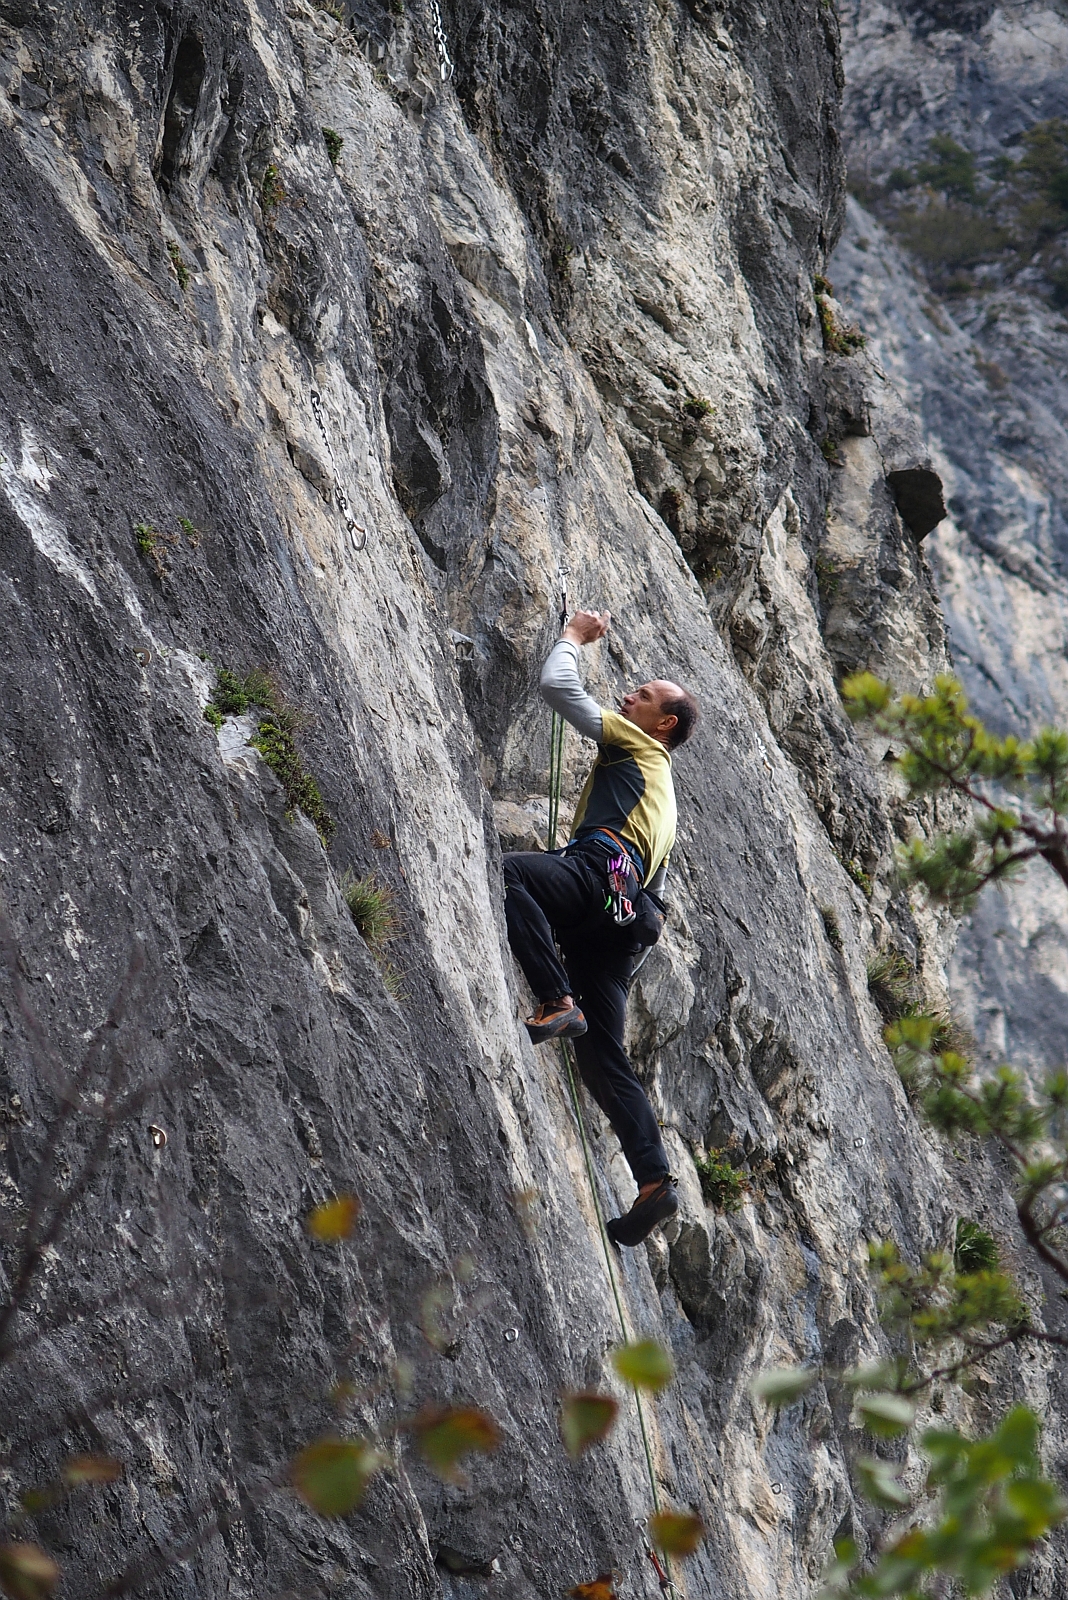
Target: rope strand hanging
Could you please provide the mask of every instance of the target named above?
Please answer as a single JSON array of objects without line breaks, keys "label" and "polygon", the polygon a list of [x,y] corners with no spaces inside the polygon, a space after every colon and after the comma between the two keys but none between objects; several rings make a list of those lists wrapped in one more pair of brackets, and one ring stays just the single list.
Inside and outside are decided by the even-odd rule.
[{"label": "rope strand hanging", "polygon": [[[566,1070],[571,1102],[578,1128],[586,1173],[595,1211],[607,1273],[624,1343],[628,1342],[629,1334],[623,1302],[612,1257],[612,1249],[606,1230],[596,1182],[592,1156],[580,1099],[573,1046],[569,1040],[561,1040],[560,1047]],[[552,717],[550,748],[548,850],[555,850],[558,831],[566,722],[555,710]],[[659,1514],[660,1502],[649,1434],[640,1391],[635,1386],[634,1394],[654,1512]],[[648,1540],[644,1540],[646,1554],[653,1564],[661,1590],[666,1595],[676,1594],[669,1560],[665,1553],[662,1564]],[[567,623],[566,569],[562,569],[562,625]]]}]

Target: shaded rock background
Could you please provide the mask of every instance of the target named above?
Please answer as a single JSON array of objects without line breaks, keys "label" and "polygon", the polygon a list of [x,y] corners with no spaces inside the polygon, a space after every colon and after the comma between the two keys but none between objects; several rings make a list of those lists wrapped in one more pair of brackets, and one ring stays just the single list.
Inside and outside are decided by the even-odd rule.
[{"label": "shaded rock background", "polygon": [[[945,661],[942,626],[922,546],[897,509],[888,473],[931,474],[920,432],[865,356],[827,353],[812,286],[841,224],[840,43],[827,6],[445,7],[447,79],[428,8],[349,6],[344,19],[305,2],[45,7],[6,0],[0,6],[0,398],[4,624],[2,868],[32,1002],[66,1063],[100,1019],[139,933],[147,970],[118,1042],[146,1101],[123,1129],[20,1326],[41,1336],[4,1375],[7,1503],[74,1449],[105,1448],[128,1463],[126,1479],[79,1508],[41,1513],[34,1526],[83,1596],[145,1550],[173,1548],[203,1518],[203,1541],[153,1584],[164,1594],[544,1596],[617,1567],[630,1595],[657,1591],[638,1533],[650,1496],[632,1407],[609,1443],[572,1467],[556,1434],[559,1392],[606,1383],[616,1325],[559,1062],[528,1047],[517,1020],[525,1005],[503,942],[498,839],[541,839],[549,723],[534,686],[561,599],[610,606],[618,621],[588,670],[599,696],[669,668],[703,700],[703,733],[676,761],[683,822],[673,870],[673,926],[636,981],[632,1038],[682,1180],[679,1226],[620,1263],[631,1328],[671,1343],[680,1378],[654,1410],[654,1465],[663,1499],[699,1510],[710,1535],[680,1581],[685,1592],[786,1598],[810,1593],[836,1534],[872,1531],[846,1472],[863,1440],[833,1385],[775,1421],[747,1395],[757,1368],[794,1359],[849,1363],[879,1348],[864,1242],[892,1232],[913,1252],[949,1242],[959,1213],[1007,1229],[1010,1203],[994,1172],[964,1173],[917,1124],[882,1044],[865,961],[892,941],[938,989],[950,929],[915,916],[887,887],[892,844],[917,824],[840,715],[834,675],[861,663],[919,684]],[[305,720],[299,741],[336,824],[327,849],[250,744],[249,719],[204,720],[217,669],[266,668]],[[57,1089],[4,980],[5,1238],[22,1219]],[[294,1449],[335,1427],[383,1431],[395,1460],[351,1519],[326,1524],[277,1484]],[[483,1403],[501,1423],[503,1447],[460,1487],[434,1481],[395,1426],[424,1401]],[[339,878],[350,867],[392,887],[402,923],[393,993],[346,912]],[[692,1153],[729,1146],[754,1183],[751,1202],[730,1218],[703,1203]],[[312,1244],[301,1221],[318,1199],[352,1187],[365,1201],[356,1241],[339,1252]],[[611,1136],[590,1111],[603,1203],[613,1211],[633,1194]],[[1002,1362],[996,1396],[1051,1406],[1042,1363]],[[91,1133],[82,1118],[63,1136],[60,1171],[74,1170]],[[570,800],[593,753],[573,737],[566,753]],[[1032,1594],[1059,1592],[1055,1552],[1027,1578]],[[337,1380],[355,1389],[339,1423]]]},{"label": "shaded rock background", "polygon": [[[869,211],[851,198],[845,232],[829,270],[837,291],[871,337],[872,354],[921,421],[946,488],[950,515],[927,540],[955,666],[978,713],[1000,732],[1068,724],[1068,314],[1037,268],[1024,263],[1006,276],[993,264],[941,295]],[[1039,121],[1068,115],[1068,15],[1060,4],[875,6],[862,0],[842,10],[847,84],[844,113],[849,162],[858,189],[875,191],[886,174],[923,158],[933,136],[949,136],[986,165],[995,157],[1016,154],[1020,135]],[[953,964],[954,999],[987,1056],[1043,1068],[1066,1059],[1065,1009],[1068,998],[1068,904],[1048,872],[1039,869],[1003,891],[986,896],[961,933]]]}]

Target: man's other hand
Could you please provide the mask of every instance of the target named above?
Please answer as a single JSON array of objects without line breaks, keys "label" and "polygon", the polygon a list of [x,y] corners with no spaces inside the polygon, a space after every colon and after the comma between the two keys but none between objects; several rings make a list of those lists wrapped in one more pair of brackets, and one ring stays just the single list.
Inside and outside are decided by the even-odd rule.
[{"label": "man's other hand", "polygon": [[571,618],[562,633],[562,637],[580,646],[593,642],[601,638],[607,633],[611,618],[610,612],[606,610],[603,614],[592,611],[579,610]]}]

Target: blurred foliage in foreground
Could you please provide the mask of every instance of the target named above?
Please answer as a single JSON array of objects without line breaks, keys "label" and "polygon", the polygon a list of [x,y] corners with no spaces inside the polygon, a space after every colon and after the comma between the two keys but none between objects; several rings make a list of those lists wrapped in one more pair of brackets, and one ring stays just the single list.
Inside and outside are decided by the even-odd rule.
[{"label": "blurred foliage in foreground", "polygon": [[[956,1428],[915,1428],[918,1398],[942,1411],[946,1384],[970,1389],[976,1370],[1001,1349],[1031,1341],[1065,1347],[1068,1339],[1039,1326],[1001,1261],[996,1241],[978,1223],[961,1217],[950,1249],[911,1264],[892,1241],[873,1241],[868,1250],[891,1348],[904,1352],[878,1364],[844,1371],[777,1368],[758,1377],[754,1395],[777,1409],[795,1404],[820,1380],[854,1392],[854,1420],[876,1440],[907,1436],[928,1465],[922,1480],[896,1459],[875,1453],[855,1463],[856,1488],[871,1504],[892,1517],[888,1535],[873,1556],[844,1540],[825,1579],[824,1600],[988,1595],[1001,1578],[1026,1564],[1038,1544],[1068,1517],[1068,1504],[1040,1466],[1038,1418],[1025,1407],[1016,1407],[986,1436],[972,1441]],[[941,676],[928,696],[894,696],[890,686],[865,672],[846,680],[841,691],[849,714],[887,737],[910,798],[949,792],[970,800],[972,815],[965,825],[934,838],[917,837],[898,851],[901,879],[934,901],[967,912],[987,884],[1011,878],[1030,860],[1043,860],[1068,887],[1068,734],[1047,728],[1029,740],[996,737],[969,711],[961,685]],[[980,1073],[954,1043],[945,1019],[899,999],[884,1036],[910,1096],[928,1122],[961,1146],[978,1137],[998,1147],[1014,1171],[1016,1212],[1024,1239],[1042,1266],[1068,1285],[1068,1072],[1058,1067],[1037,1087],[1011,1065]],[[878,971],[868,981],[892,989],[896,973]]]}]

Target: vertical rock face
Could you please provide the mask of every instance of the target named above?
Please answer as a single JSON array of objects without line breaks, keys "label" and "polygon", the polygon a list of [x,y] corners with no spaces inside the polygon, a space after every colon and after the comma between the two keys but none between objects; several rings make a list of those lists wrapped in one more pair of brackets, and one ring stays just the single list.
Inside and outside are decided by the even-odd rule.
[{"label": "vertical rock face", "polygon": [[[1068,323],[1059,292],[1026,260],[1007,272],[993,264],[940,300],[875,219],[850,200],[847,226],[829,271],[843,299],[871,336],[875,356],[922,421],[945,486],[950,514],[928,541],[955,664],[977,713],[1002,732],[1068,722],[1065,656],[1068,604]],[[859,3],[846,13],[844,51],[848,82],[844,111],[850,164],[859,188],[925,157],[932,137],[948,137],[977,158],[979,174],[991,171],[991,161],[1019,158],[1019,138],[1036,123],[1068,116],[1068,25],[1057,7],[886,7]],[[1063,1010],[1068,989],[1068,907],[1043,868],[981,904],[962,932],[954,963],[954,992],[986,1053],[1039,1068],[1063,1059]]]},{"label": "vertical rock face", "polygon": [[[682,814],[670,930],[635,982],[632,1036],[681,1180],[678,1230],[618,1262],[630,1329],[671,1343],[680,1374],[650,1424],[658,1495],[701,1512],[710,1535],[682,1581],[693,1593],[798,1598],[810,1592],[835,1534],[859,1523],[845,1467],[859,1440],[840,1392],[819,1390],[774,1426],[746,1389],[761,1364],[861,1358],[880,1338],[864,1266],[866,1238],[893,1233],[913,1252],[947,1242],[957,1211],[1001,1216],[1003,1191],[962,1198],[918,1127],[884,1051],[864,971],[872,947],[892,939],[937,980],[942,936],[893,900],[882,876],[904,816],[838,711],[835,673],[865,665],[922,683],[945,659],[925,558],[887,474],[932,470],[865,355],[828,354],[839,310],[812,288],[839,226],[838,39],[828,6],[446,6],[437,40],[434,8],[249,4],[48,8],[0,2],[0,238],[2,242],[3,870],[29,1003],[55,1044],[42,1051],[4,980],[4,1207],[9,1233],[24,1218],[64,1067],[102,1017],[138,936],[145,962],[118,1034],[125,1115],[18,1327],[30,1344],[4,1372],[11,1496],[76,1450],[103,1449],[128,1463],[126,1479],[80,1510],[44,1512],[36,1528],[81,1593],[142,1558],[161,1592],[224,1595],[457,1595],[544,1596],[617,1567],[634,1593],[657,1591],[638,1531],[652,1495],[630,1399],[612,1440],[572,1466],[557,1439],[558,1393],[612,1383],[605,1356],[619,1334],[559,1062],[528,1047],[502,925],[493,803],[536,833],[543,815],[549,728],[533,688],[561,598],[610,606],[617,621],[588,671],[600,697],[668,669],[702,699],[703,731],[675,762]],[[394,1459],[352,1518],[322,1522],[281,1485],[294,1449],[337,1428],[383,1438]],[[334,825],[293,808],[247,715],[204,720],[217,670],[270,672]],[[478,1402],[498,1419],[503,1444],[462,1486],[437,1483],[402,1428],[421,1403]],[[350,919],[339,884],[346,867],[392,888],[401,924],[389,985]],[[704,1204],[691,1153],[728,1145],[752,1172],[753,1198],[730,1218]],[[59,1181],[73,1182],[94,1137],[107,1050],[57,1148]],[[316,1246],[302,1226],[313,1204],[346,1189],[364,1200],[351,1246]],[[614,1211],[633,1196],[610,1133],[587,1107],[601,1202]],[[566,752],[572,797],[593,751]]]}]

